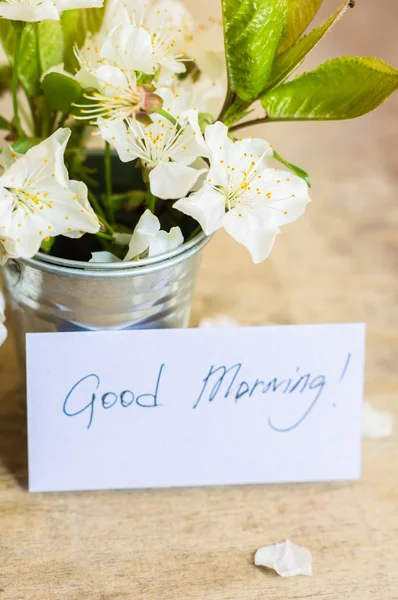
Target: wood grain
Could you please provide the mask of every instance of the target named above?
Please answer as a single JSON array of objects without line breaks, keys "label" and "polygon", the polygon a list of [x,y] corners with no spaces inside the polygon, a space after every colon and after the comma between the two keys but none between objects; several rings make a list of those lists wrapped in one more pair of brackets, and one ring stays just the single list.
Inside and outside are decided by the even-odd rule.
[{"label": "wood grain", "polygon": [[[262,486],[157,491],[30,495],[26,491],[26,451],[25,418],[22,408],[21,376],[17,367],[11,339],[0,352],[0,597],[9,600],[114,600],[118,599],[207,600],[286,600],[309,598],[320,600],[387,600],[398,598],[398,438],[364,442],[363,479],[359,483]],[[287,158],[311,172],[313,202],[303,219],[283,231],[269,261],[255,268],[244,250],[220,233],[206,251],[193,308],[193,325],[204,315],[225,313],[245,324],[364,321],[368,323],[367,395],[374,405],[392,411],[398,422],[398,248],[397,155],[396,148],[398,96],[370,116],[349,123],[268,125],[254,132],[265,136]],[[310,64],[341,54],[377,55],[397,65],[396,25],[398,18],[397,0],[361,0],[324,42]],[[253,552],[260,546],[288,538],[313,550],[314,577],[285,580],[253,566]],[[202,0],[195,10],[217,10],[215,0]],[[325,0],[324,13],[330,12],[336,3]]]}]

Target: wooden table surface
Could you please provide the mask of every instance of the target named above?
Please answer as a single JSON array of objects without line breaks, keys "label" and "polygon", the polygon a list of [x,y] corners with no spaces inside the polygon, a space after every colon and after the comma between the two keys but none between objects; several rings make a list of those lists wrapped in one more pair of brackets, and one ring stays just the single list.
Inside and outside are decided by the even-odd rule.
[{"label": "wooden table surface", "polygon": [[[11,340],[0,350],[0,600],[109,600],[124,599],[199,600],[288,600],[309,598],[331,600],[390,600],[398,597],[398,434],[385,441],[364,441],[363,478],[361,482],[301,485],[278,485],[153,491],[51,494],[29,495],[26,489],[26,447],[25,420],[21,405],[20,377]],[[398,291],[397,96],[370,116],[347,123],[269,125],[259,130],[285,157],[309,170],[313,178],[312,202],[305,217],[281,234],[271,258],[261,266],[253,266],[244,250],[220,233],[205,253],[193,309],[193,325],[203,316],[225,313],[246,324],[365,321],[368,325],[366,392],[373,405],[391,410],[398,421]],[[311,59],[311,64],[341,54],[377,55],[398,65],[397,39],[398,5],[397,0],[361,0]],[[253,553],[258,547],[289,538],[313,551],[314,576],[285,579],[253,566]],[[216,0],[202,0],[200,5],[215,10]],[[325,0],[326,13],[335,3]]]}]

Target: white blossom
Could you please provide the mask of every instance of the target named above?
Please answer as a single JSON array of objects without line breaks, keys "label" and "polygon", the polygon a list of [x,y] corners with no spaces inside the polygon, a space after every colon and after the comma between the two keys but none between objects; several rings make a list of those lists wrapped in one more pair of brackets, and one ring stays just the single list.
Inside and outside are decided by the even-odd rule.
[{"label": "white blossom", "polygon": [[59,20],[61,13],[65,10],[85,8],[96,7],[101,7],[103,4],[103,0],[2,0],[0,3],[0,16],[7,19],[25,22],[35,22],[47,20]]},{"label": "white blossom", "polygon": [[126,234],[121,234],[115,238],[120,243],[124,243],[128,242],[129,248],[124,261],[130,261],[147,252],[148,257],[158,256],[179,247],[185,242],[181,231],[179,227],[174,227],[168,232],[161,230],[159,220],[148,208],[141,217],[130,239],[127,239]]},{"label": "white blossom", "polygon": [[[109,12],[109,21],[115,25],[102,50],[102,55],[109,60],[117,61],[116,55],[120,57],[122,49],[125,56],[140,57],[141,67],[131,66],[128,67],[148,73],[154,73],[161,69],[172,75],[184,73],[186,69],[185,63],[188,59],[184,49],[185,31],[192,26],[192,17],[182,4],[174,0],[166,0],[154,3],[146,0],[129,0],[121,1],[117,0],[113,4],[114,10],[112,16]],[[120,39],[130,31],[128,43]],[[125,24],[130,23],[130,28]]]},{"label": "white blossom", "polygon": [[48,237],[63,235],[70,237],[80,237],[84,232],[93,233],[99,232],[100,224],[88,201],[85,183],[70,180],[64,164],[64,152],[71,133],[69,128],[57,130],[52,136],[32,148],[24,155],[16,154],[10,147],[4,150],[1,157],[1,165],[5,171],[0,177],[0,240],[3,246],[3,260],[9,257],[31,258],[39,249],[43,240]]},{"label": "white blossom", "polygon": [[222,82],[226,87],[227,75],[223,30],[223,26],[221,20],[209,19],[207,23],[198,25],[188,38],[186,48],[188,55],[194,59],[195,63],[200,71],[205,74],[208,78],[214,82]]},{"label": "white blossom", "polygon": [[268,143],[260,139],[244,139],[234,142],[228,137],[228,128],[219,122],[206,128],[205,136],[210,158],[210,169],[203,187],[197,192],[176,202],[174,207],[197,220],[208,236],[222,227],[240,243],[247,247],[255,264],[265,260],[271,252],[276,236],[280,231],[280,226],[293,222],[302,215],[309,200],[307,184],[300,178],[290,172],[269,168],[267,159],[274,153]]},{"label": "white blossom", "polygon": [[144,126],[139,122],[129,119],[126,126],[122,123],[110,123],[105,120],[99,122],[99,126],[102,137],[116,148],[120,158],[123,162],[127,162],[139,159],[149,172],[149,179],[151,191],[156,197],[163,199],[176,199],[189,193],[193,188],[201,174],[206,171],[206,165],[201,164],[201,168],[197,168],[197,159],[205,154],[196,111],[185,111],[185,100],[182,96],[176,98],[170,90],[157,91],[163,96],[165,109],[177,122],[171,123],[165,116],[156,114],[152,115],[152,124]]},{"label": "white blossom", "polygon": [[[86,73],[92,81],[87,87],[95,87],[95,90],[85,94],[86,104],[78,103],[73,106],[80,108],[79,114],[74,117],[79,120],[89,120],[94,125],[99,118],[105,118],[109,121],[122,121],[129,118],[134,118],[141,112],[149,113],[162,106],[162,99],[152,92],[154,88],[150,85],[138,85],[135,71],[122,70],[108,64],[102,64],[97,68]],[[83,79],[82,74],[86,72],[83,67],[78,73],[81,84]],[[87,78],[83,80],[87,83]]]},{"label": "white blossom", "polygon": [[173,81],[171,87],[175,94],[186,94],[188,100],[189,108],[195,109],[200,113],[210,114],[214,121],[220,113],[224,102],[228,86],[221,81],[213,81],[203,73],[199,77],[196,81],[192,76],[188,76],[182,80],[177,79]]}]

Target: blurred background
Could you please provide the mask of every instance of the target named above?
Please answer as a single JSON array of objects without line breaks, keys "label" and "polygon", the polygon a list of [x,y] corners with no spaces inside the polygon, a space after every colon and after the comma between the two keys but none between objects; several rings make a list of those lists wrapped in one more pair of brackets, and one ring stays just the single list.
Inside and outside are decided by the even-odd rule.
[{"label": "blurred background", "polygon": [[[398,347],[398,170],[397,166],[398,98],[397,94],[370,115],[352,121],[317,123],[272,123],[243,131],[266,138],[287,160],[303,167],[310,175],[312,182],[312,202],[303,218],[286,228],[278,238],[271,257],[263,264],[254,267],[247,251],[223,233],[218,233],[206,250],[193,307],[192,324],[196,325],[202,317],[225,314],[246,325],[364,321],[368,326],[367,393],[395,393],[398,389],[397,351]],[[347,55],[377,56],[398,68],[398,0],[357,0],[355,9],[347,11],[343,18],[313,52],[301,70],[307,70],[332,57]],[[219,0],[185,0],[187,5],[204,24],[209,17],[221,18]],[[10,361],[15,361],[10,339],[5,346],[9,359],[0,366],[5,387],[15,386],[15,379],[8,375]],[[325,0],[315,22],[323,21],[340,4],[339,0]],[[10,101],[2,97],[0,114],[9,114]]]}]

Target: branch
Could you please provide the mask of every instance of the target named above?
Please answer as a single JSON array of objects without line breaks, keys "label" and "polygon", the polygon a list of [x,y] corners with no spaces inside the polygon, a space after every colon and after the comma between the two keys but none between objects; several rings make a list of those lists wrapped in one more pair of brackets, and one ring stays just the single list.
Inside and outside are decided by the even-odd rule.
[{"label": "branch", "polygon": [[217,120],[222,122],[225,115],[230,106],[232,105],[236,98],[237,97],[235,92],[229,91],[228,91],[226,95],[225,101]]},{"label": "branch", "polygon": [[239,123],[231,127],[230,127],[229,131],[232,132],[246,127],[263,124],[269,121],[269,118],[267,114],[265,116],[261,118],[248,121],[241,123]]}]

